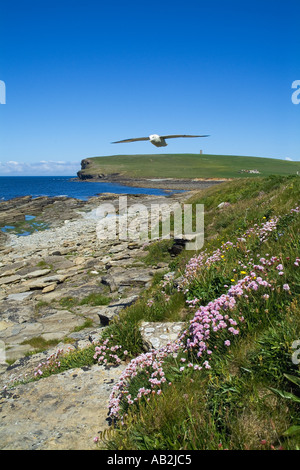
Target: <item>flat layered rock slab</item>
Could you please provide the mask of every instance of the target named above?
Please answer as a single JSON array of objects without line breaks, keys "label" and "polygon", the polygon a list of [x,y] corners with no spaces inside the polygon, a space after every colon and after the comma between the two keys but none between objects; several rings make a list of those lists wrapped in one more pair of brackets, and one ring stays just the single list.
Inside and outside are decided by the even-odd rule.
[{"label": "flat layered rock slab", "polygon": [[33,292],[31,291],[26,291],[24,292],[12,294],[7,295],[7,297],[6,297],[8,301],[15,300],[13,301],[21,302],[24,300],[29,298],[33,296]]},{"label": "flat layered rock slab", "polygon": [[0,277],[0,285],[2,285],[14,283],[21,280],[21,276],[16,274],[13,275]]},{"label": "flat layered rock slab", "polygon": [[185,324],[184,322],[142,322],[140,329],[141,334],[144,342],[144,346],[148,349],[159,349],[165,346],[170,342],[176,341],[180,333],[183,329]]},{"label": "flat layered rock slab", "polygon": [[62,340],[64,337],[69,335],[76,327],[80,327],[85,322],[85,317],[74,314],[66,310],[60,310],[44,318],[41,318],[37,321],[25,321],[22,323],[14,323],[8,320],[2,320],[0,324],[0,340],[6,345],[6,359],[13,360],[20,358],[27,352],[31,351],[33,349],[28,345],[22,345],[23,340],[29,340],[35,337],[41,336],[44,340]]},{"label": "flat layered rock slab", "polygon": [[16,387],[2,394],[4,396],[0,399],[1,413],[2,417],[0,423],[0,450],[88,450],[95,449],[93,438],[99,435],[98,433],[108,428],[108,403],[112,388],[124,369],[125,365],[107,369],[102,366],[96,365],[89,368],[77,368],[30,383]]},{"label": "flat layered rock slab", "polygon": [[115,268],[111,268],[108,274],[102,278],[102,283],[109,286],[111,293],[117,290],[121,287],[135,286],[144,287],[151,283],[153,278],[153,270],[149,269],[127,268],[129,269]]},{"label": "flat layered rock slab", "polygon": [[57,274],[55,275],[43,277],[38,277],[35,279],[24,281],[20,286],[23,290],[23,292],[26,291],[34,289],[42,289],[55,282],[61,283],[65,281],[67,277],[67,275],[59,275]]},{"label": "flat layered rock slab", "polygon": [[20,261],[22,262],[18,262],[10,263],[6,265],[2,265],[0,269],[0,277],[5,276],[9,276],[15,274],[16,271],[26,265],[26,261]]}]

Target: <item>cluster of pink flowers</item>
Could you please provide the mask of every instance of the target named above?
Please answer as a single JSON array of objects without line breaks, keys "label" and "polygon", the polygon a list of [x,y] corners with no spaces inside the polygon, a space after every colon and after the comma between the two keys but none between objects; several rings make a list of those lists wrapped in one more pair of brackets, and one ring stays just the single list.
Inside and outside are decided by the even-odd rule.
[{"label": "cluster of pink flowers", "polygon": [[[197,256],[190,259],[186,266],[183,278],[181,282],[178,286],[178,290],[180,290],[184,287],[189,285],[191,281],[197,277],[201,268],[205,266],[208,267],[221,260],[224,255],[225,249],[218,248],[210,255],[207,254],[207,250],[205,250]],[[226,248],[225,243],[222,247]],[[185,289],[185,293],[189,290]]]},{"label": "cluster of pink flowers", "polygon": [[[246,250],[244,245],[242,252],[245,253],[246,262],[238,261],[240,268],[247,269],[248,274],[244,271],[240,271],[245,275],[231,286],[226,293],[205,305],[199,305],[199,299],[195,298],[187,301],[191,308],[196,308],[196,312],[187,329],[180,335],[176,341],[158,350],[152,350],[133,359],[124,370],[118,382],[114,387],[110,397],[109,408],[111,418],[123,418],[120,416],[121,404],[124,402],[131,405],[146,396],[148,401],[151,395],[155,394],[160,395],[162,391],[161,386],[167,382],[164,370],[165,360],[171,356],[176,358],[178,354],[185,355],[191,351],[196,353],[198,360],[197,365],[187,361],[185,357],[181,357],[178,371],[183,372],[186,368],[196,370],[211,369],[209,362],[213,351],[208,347],[214,333],[225,332],[222,342],[226,347],[230,347],[232,339],[240,333],[240,328],[244,323],[245,319],[239,309],[238,300],[243,299],[248,300],[250,295],[256,292],[266,301],[269,299],[271,292],[275,290],[274,284],[267,279],[271,268],[280,275],[284,273],[284,268],[281,258],[267,254],[263,257],[258,254],[259,264],[249,257],[250,250]],[[182,280],[177,289],[187,292],[190,285],[198,277],[201,270],[220,262],[231,247],[239,248],[241,243],[247,242],[245,237],[257,236],[262,244],[267,241],[269,235],[277,228],[279,217],[274,218],[260,225],[256,224],[246,232],[243,237],[238,238],[236,244],[229,241],[221,245],[223,246],[210,254],[205,250],[195,257],[191,258],[186,267]],[[133,379],[143,372],[147,377],[145,386],[139,388],[135,397],[128,392]],[[282,289],[289,292],[290,288],[288,284],[283,284]],[[296,258],[294,265],[298,267],[300,259]],[[300,213],[299,207],[298,207],[290,212]],[[169,279],[165,279],[164,287],[169,284]]]},{"label": "cluster of pink flowers", "polygon": [[[123,346],[119,345],[115,345],[109,346],[109,338],[107,338],[100,344],[95,347],[95,353],[93,357],[94,359],[98,361],[99,364],[107,365],[111,364],[115,364],[116,365],[121,363],[121,360],[119,356]],[[126,350],[121,353],[126,356],[128,353]],[[117,353],[119,350],[119,355]]]},{"label": "cluster of pink flowers", "polygon": [[[125,399],[128,404],[132,404],[142,398],[148,395],[161,393],[161,386],[166,382],[165,373],[163,369],[164,361],[172,353],[175,357],[180,349],[180,345],[177,341],[173,343],[168,343],[167,346],[157,350],[152,350],[146,353],[140,355],[132,360],[125,369],[121,375],[117,383],[113,388],[109,402],[109,415],[116,418],[120,416],[120,409],[121,401]],[[144,370],[148,378],[147,381],[147,387],[140,387],[135,398],[129,392],[129,387],[132,380]]]},{"label": "cluster of pink flowers", "polygon": [[[209,356],[213,353],[209,348],[209,343],[212,334],[222,330],[227,332],[234,336],[239,335],[239,329],[238,324],[243,323],[244,317],[236,313],[237,299],[243,296],[247,299],[249,291],[256,291],[261,287],[270,289],[274,289],[270,283],[261,277],[256,277],[256,272],[252,273],[237,281],[237,283],[229,288],[227,294],[223,294],[218,298],[210,302],[205,306],[200,306],[190,323],[189,329],[185,330],[179,340],[186,344],[186,350],[196,350],[198,358],[203,357],[204,353]],[[224,343],[226,346],[230,346],[230,340],[226,339]],[[235,312],[236,318],[232,318],[231,312]]]},{"label": "cluster of pink flowers", "polygon": [[274,231],[276,229],[279,218],[277,217],[273,217],[275,218],[271,219],[262,225],[258,230],[256,234],[258,235],[261,242],[263,242],[267,240],[270,233]]},{"label": "cluster of pink flowers", "polygon": [[256,224],[255,224],[246,231],[242,237],[238,238],[237,241],[242,241],[242,242],[246,241],[246,238],[252,235],[257,236],[258,236],[261,242],[265,242],[273,231],[276,230],[279,219],[279,217],[275,217],[261,224],[262,225]]},{"label": "cluster of pink flowers", "polygon": [[[204,267],[208,267],[223,259],[228,249],[237,247],[240,242],[244,243],[250,235],[258,236],[260,241],[262,242],[266,241],[270,233],[276,229],[279,220],[278,216],[260,225],[256,224],[245,232],[242,236],[237,238],[237,242],[235,243],[228,241],[222,244],[221,248],[216,249],[212,254],[208,254],[206,249],[195,257],[191,258],[186,266],[184,276],[181,284],[178,288],[188,287],[192,280],[196,278],[200,270]],[[247,250],[248,253],[251,250]],[[187,292],[186,288],[185,292]]]},{"label": "cluster of pink flowers", "polygon": [[165,274],[161,283],[162,288],[164,289],[164,288],[169,286],[173,284],[172,283],[174,279],[175,272],[170,272]]},{"label": "cluster of pink flowers", "polygon": [[[208,347],[208,343],[211,337],[211,333],[226,329],[229,335],[235,336],[239,334],[238,322],[241,323],[245,320],[240,314],[237,319],[231,317],[229,313],[236,308],[236,299],[242,295],[247,296],[246,292],[253,290],[254,291],[260,287],[271,288],[271,284],[252,273],[239,281],[228,290],[228,294],[219,297],[205,306],[201,306],[196,312],[193,320],[191,320],[189,329],[184,331],[177,341],[170,343],[164,348],[145,353],[133,359],[125,369],[118,382],[114,387],[111,395],[109,407],[111,417],[119,417],[121,400],[126,400],[129,405],[148,395],[161,394],[161,387],[166,381],[164,369],[164,362],[172,354],[175,358],[179,352],[185,353],[191,350],[196,351],[198,358],[202,357],[205,352],[208,357],[203,361],[202,365],[198,364],[189,363],[180,367],[178,372],[183,372],[186,368],[192,368],[195,370],[210,369],[209,361],[212,352]],[[129,387],[132,379],[138,375],[141,371],[145,371],[147,376],[147,386],[139,389],[135,398],[129,393]],[[231,343],[229,339],[224,339],[225,346],[229,347]],[[185,363],[185,357],[180,360]]]},{"label": "cluster of pink flowers", "polygon": [[42,362],[37,366],[35,370],[34,375],[36,377],[42,376],[46,371],[49,372],[53,372],[59,368],[60,368],[60,362],[59,358],[63,353],[63,349],[58,349],[57,351],[53,353],[47,358],[45,362]]}]

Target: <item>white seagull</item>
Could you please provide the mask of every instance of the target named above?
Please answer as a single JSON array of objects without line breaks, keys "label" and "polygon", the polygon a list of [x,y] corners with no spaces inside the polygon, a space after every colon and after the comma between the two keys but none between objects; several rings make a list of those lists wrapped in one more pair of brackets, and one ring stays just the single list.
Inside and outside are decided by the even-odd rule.
[{"label": "white seagull", "polygon": [[163,147],[168,145],[165,140],[166,139],[184,137],[182,138],[199,137],[208,137],[208,135],[168,135],[160,136],[156,134],[153,134],[148,137],[132,138],[114,142],[111,142],[114,144],[119,143],[123,143],[139,141],[146,141],[150,140],[151,143],[157,147]]}]

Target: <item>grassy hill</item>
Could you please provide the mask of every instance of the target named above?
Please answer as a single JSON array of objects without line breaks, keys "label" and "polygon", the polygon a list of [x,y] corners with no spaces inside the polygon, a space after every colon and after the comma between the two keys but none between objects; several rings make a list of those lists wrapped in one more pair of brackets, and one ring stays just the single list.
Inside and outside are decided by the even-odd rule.
[{"label": "grassy hill", "polygon": [[296,174],[300,169],[300,162],[296,162],[270,158],[238,156],[199,154],[147,154],[145,155],[118,155],[99,157],[95,157],[83,160],[81,173],[95,176],[101,174],[109,175],[116,173],[124,177],[131,178],[177,178],[182,179],[205,178],[225,178],[246,177],[250,174],[245,172],[240,173],[240,170],[258,170],[261,176],[267,176],[271,174],[280,175]]}]

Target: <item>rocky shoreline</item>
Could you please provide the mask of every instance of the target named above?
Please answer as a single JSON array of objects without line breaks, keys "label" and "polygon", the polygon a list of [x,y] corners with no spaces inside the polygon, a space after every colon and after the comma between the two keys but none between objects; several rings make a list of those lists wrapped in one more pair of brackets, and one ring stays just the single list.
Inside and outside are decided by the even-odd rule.
[{"label": "rocky shoreline", "polygon": [[[98,240],[96,210],[101,203],[111,203],[117,207],[120,195],[105,194],[84,201],[68,198],[36,198],[26,197],[0,203],[0,226],[23,224],[25,215],[31,214],[47,228],[25,236],[1,232],[0,249],[0,341],[1,350],[0,379],[1,391],[0,406],[3,419],[0,424],[0,449],[92,449],[94,436],[107,426],[107,403],[114,382],[121,373],[124,365],[111,369],[106,369],[97,365],[86,369],[75,369],[33,382],[18,384],[33,373],[38,364],[60,348],[64,350],[85,348],[97,340],[105,327],[122,309],[136,301],[143,290],[151,285],[154,273],[168,271],[167,263],[156,263],[152,266],[144,265],[143,259],[148,253],[144,250],[145,240]],[[156,324],[154,328],[145,323],[142,327],[148,347],[154,347],[177,334],[178,325]],[[153,203],[185,201],[187,193],[178,193],[167,196],[128,195],[128,205],[138,202],[148,207]],[[37,338],[47,341],[55,340],[58,344],[41,353],[36,353],[33,341]],[[108,299],[107,305],[96,306],[88,302],[81,302],[96,294],[101,294]]]},{"label": "rocky shoreline", "polygon": [[230,180],[228,179],[201,178],[191,179],[159,178],[129,178],[118,174],[102,175],[96,175],[78,172],[78,178],[74,178],[75,181],[95,182],[99,183],[104,182],[119,184],[125,186],[147,188],[162,189],[166,191],[174,191],[178,190],[187,191],[199,190],[204,189],[212,185],[221,183]]},{"label": "rocky shoreline", "polygon": [[[113,303],[121,298],[134,296],[149,283],[154,272],[152,268],[146,267],[142,261],[143,257],[148,253],[144,251],[145,241],[133,240],[122,241],[117,238],[111,240],[97,239],[97,209],[101,203],[111,203],[118,209],[119,194],[103,194],[102,196],[90,198],[87,202],[65,198],[19,198],[13,201],[15,207],[8,210],[11,200],[0,204],[0,219],[8,214],[10,224],[15,224],[26,214],[38,214],[40,220],[48,225],[47,229],[35,232],[28,236],[6,233],[0,247],[1,258],[0,267],[0,340],[7,342],[7,358],[13,360],[32,350],[29,346],[20,345],[24,339],[41,334],[46,340],[55,335],[59,338],[68,332],[62,327],[60,333],[42,328],[41,323],[49,323],[54,314],[57,319],[61,311],[65,323],[69,324],[71,329],[87,318],[99,323],[98,309],[76,306],[71,315],[66,309],[62,312],[59,302],[65,298],[75,298],[79,301],[92,293],[100,293],[110,296]],[[182,201],[187,195],[180,193],[172,196],[128,195],[128,206],[137,202],[149,207],[153,202],[166,203]],[[155,268],[162,269],[162,265]]]},{"label": "rocky shoreline", "polygon": [[118,184],[131,187],[153,188],[171,191],[181,190],[190,191],[204,189],[212,185],[224,182],[227,179],[213,178],[197,178],[193,179],[173,178],[139,178],[137,177],[131,178],[121,173],[114,173],[110,174],[98,173],[93,172],[93,160],[88,158],[81,161],[81,170],[77,172],[77,178],[73,179],[77,181],[96,182],[106,182]]}]

